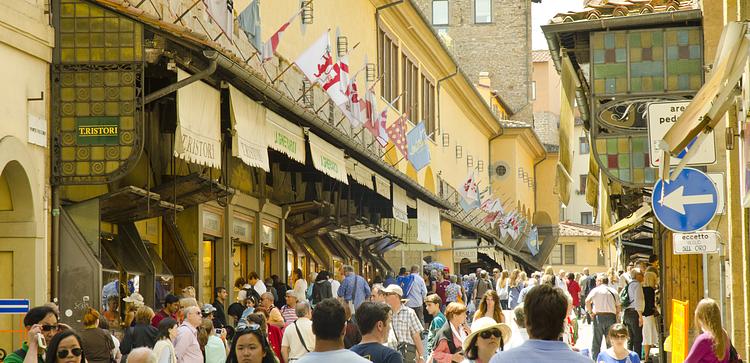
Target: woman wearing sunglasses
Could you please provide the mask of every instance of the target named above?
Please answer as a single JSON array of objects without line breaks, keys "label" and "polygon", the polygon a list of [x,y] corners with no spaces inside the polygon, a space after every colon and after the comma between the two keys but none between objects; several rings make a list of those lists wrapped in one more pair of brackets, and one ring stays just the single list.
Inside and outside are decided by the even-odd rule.
[{"label": "woman wearing sunglasses", "polygon": [[82,347],[81,341],[78,335],[73,330],[66,330],[54,336],[48,345],[46,356],[45,363],[78,363],[85,362],[85,356]]},{"label": "woman wearing sunglasses", "polygon": [[497,323],[494,319],[487,317],[482,317],[474,321],[471,326],[471,334],[464,340],[463,347],[464,354],[466,359],[462,362],[469,363],[488,363],[494,354],[499,350],[501,351],[505,349],[505,343],[510,341],[512,332],[509,326],[503,323]]},{"label": "woman wearing sunglasses", "polygon": [[445,310],[445,315],[448,321],[436,334],[437,342],[429,359],[426,361],[432,363],[443,363],[460,362],[464,360],[463,353],[461,349],[463,343],[469,334],[469,330],[466,324],[467,312],[466,306],[459,303],[453,302],[448,304]]},{"label": "woman wearing sunglasses", "polygon": [[259,324],[253,323],[247,324],[241,323],[237,328],[230,350],[227,360],[228,363],[278,363],[278,362]]},{"label": "woman wearing sunglasses", "polygon": [[613,363],[640,363],[640,359],[639,354],[628,350],[626,346],[629,337],[627,328],[624,324],[616,323],[611,326],[608,332],[607,338],[610,340],[611,347],[599,353],[596,362]]}]

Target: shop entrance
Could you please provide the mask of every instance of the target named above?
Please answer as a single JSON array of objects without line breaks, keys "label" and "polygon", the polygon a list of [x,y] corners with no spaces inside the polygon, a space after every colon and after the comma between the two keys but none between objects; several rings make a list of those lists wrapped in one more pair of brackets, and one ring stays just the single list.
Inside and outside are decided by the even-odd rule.
[{"label": "shop entrance", "polygon": [[209,303],[213,302],[213,291],[215,286],[216,266],[216,247],[218,238],[206,235],[205,234],[202,243],[202,257],[203,265],[202,265],[199,296],[201,303]]}]

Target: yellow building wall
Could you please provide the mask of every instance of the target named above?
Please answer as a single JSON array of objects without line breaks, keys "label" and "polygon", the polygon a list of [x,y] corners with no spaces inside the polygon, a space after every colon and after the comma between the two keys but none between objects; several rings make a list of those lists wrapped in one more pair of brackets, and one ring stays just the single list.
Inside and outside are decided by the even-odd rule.
[{"label": "yellow building wall", "polygon": [[604,265],[598,265],[597,254],[597,249],[601,247],[599,237],[583,237],[559,236],[557,245],[575,245],[575,264],[561,264],[551,265],[549,258],[546,264],[552,266],[557,273],[561,268],[567,272],[582,272],[583,268],[589,267],[590,273],[606,272],[616,259],[616,248],[611,243],[604,251]]},{"label": "yellow building wall", "polygon": [[535,211],[533,215],[533,223],[539,225],[556,225],[560,220],[560,201],[559,196],[554,189],[554,183],[559,153],[547,153],[547,157],[536,167],[536,202]]},{"label": "yellow building wall", "polygon": [[[526,174],[526,180],[530,178],[538,183],[543,182],[534,177],[534,166],[539,157],[531,149],[530,145],[524,141],[517,129],[507,129],[505,134],[492,142],[491,153],[494,163],[501,161],[505,162],[508,167],[507,175],[503,178],[497,178],[491,186],[493,196],[502,199],[506,210],[517,210],[528,216],[533,216],[535,196],[533,184],[526,181],[518,174],[522,169]],[[531,132],[529,129],[522,132]]]}]

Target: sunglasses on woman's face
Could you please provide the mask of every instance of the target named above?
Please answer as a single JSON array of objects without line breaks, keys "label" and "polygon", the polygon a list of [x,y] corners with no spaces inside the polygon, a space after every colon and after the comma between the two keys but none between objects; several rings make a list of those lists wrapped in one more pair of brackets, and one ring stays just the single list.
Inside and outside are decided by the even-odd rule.
[{"label": "sunglasses on woman's face", "polygon": [[59,328],[59,325],[42,325],[41,328],[43,331],[47,332],[60,329]]},{"label": "sunglasses on woman's face", "polygon": [[483,331],[479,334],[481,338],[485,339],[489,339],[492,336],[499,338],[501,337],[501,331],[498,329],[493,329],[489,330]]},{"label": "sunglasses on woman's face", "polygon": [[78,357],[82,355],[82,349],[80,348],[74,348],[70,350],[65,349],[57,351],[57,356],[59,359],[63,359],[68,357],[70,352],[73,356]]}]

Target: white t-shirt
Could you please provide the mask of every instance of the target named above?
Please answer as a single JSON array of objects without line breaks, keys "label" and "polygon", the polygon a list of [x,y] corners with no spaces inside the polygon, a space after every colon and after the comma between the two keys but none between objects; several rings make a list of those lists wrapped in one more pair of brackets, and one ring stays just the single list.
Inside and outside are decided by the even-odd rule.
[{"label": "white t-shirt", "polygon": [[261,295],[266,292],[267,292],[267,289],[265,283],[260,279],[258,279],[254,285],[253,287],[258,294]]},{"label": "white t-shirt", "polygon": [[329,278],[329,281],[331,285],[332,297],[334,297],[334,298],[338,296],[338,290],[340,286],[340,282],[338,280],[331,278]]},{"label": "white t-shirt", "polygon": [[[310,351],[313,351],[315,346],[315,336],[312,330],[312,322],[310,319],[302,317],[297,319],[294,323],[290,324],[285,328],[281,343],[282,347],[289,347],[289,357],[290,359],[294,358],[299,359]],[[295,325],[299,328],[299,332],[304,340],[304,347],[300,340]]]},{"label": "white t-shirt", "polygon": [[295,282],[293,290],[295,295],[298,299],[298,301],[307,301],[306,295],[308,286],[307,281],[304,279],[299,279],[295,281]]},{"label": "white t-shirt", "polygon": [[306,354],[300,359],[295,362],[299,363],[331,363],[335,362],[358,363],[370,363],[370,361],[347,349],[341,349],[339,350],[324,352],[311,352]]}]

